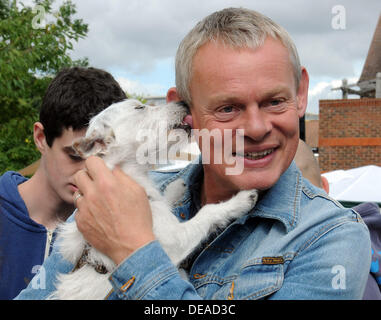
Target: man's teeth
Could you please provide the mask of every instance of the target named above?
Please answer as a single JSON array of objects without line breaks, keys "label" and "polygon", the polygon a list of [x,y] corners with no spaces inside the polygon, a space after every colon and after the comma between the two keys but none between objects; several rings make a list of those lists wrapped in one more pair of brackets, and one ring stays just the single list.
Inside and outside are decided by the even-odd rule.
[{"label": "man's teeth", "polygon": [[254,152],[240,153],[236,153],[236,156],[238,156],[253,160],[259,159],[264,157],[273,152],[275,150],[273,149],[269,149],[261,152]]}]

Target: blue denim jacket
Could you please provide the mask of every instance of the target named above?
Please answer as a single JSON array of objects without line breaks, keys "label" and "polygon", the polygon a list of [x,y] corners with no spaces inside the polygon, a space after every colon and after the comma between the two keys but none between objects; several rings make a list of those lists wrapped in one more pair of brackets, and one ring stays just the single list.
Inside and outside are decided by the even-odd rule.
[{"label": "blue denim jacket", "polygon": [[[322,190],[315,187],[302,177],[296,166],[293,162],[274,186],[262,195],[254,209],[246,215],[231,224],[203,249],[193,262],[189,274],[189,281],[183,280],[178,271],[156,240],[139,249],[121,263],[109,277],[114,289],[108,294],[107,299],[361,299],[370,269],[371,255],[369,232],[359,215],[351,209],[345,209]],[[183,199],[175,206],[175,214],[181,219],[188,219],[192,210],[191,189],[196,177],[202,173],[201,165],[192,164],[178,173],[153,173],[152,177],[162,192],[173,179],[183,178],[188,187]],[[34,289],[30,286],[19,294],[18,299],[44,299],[53,289],[56,272],[69,272],[74,267],[62,258],[57,250],[58,243],[44,265],[45,288]]]}]

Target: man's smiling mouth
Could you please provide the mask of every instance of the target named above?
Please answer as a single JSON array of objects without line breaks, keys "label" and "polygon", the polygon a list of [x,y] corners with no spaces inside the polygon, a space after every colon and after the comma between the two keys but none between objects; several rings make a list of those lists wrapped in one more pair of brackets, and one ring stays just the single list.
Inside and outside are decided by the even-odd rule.
[{"label": "man's smiling mouth", "polygon": [[261,159],[270,154],[273,152],[274,152],[275,148],[271,148],[260,152],[253,152],[237,153],[233,153],[233,156],[238,157],[242,157],[251,160],[257,160]]}]

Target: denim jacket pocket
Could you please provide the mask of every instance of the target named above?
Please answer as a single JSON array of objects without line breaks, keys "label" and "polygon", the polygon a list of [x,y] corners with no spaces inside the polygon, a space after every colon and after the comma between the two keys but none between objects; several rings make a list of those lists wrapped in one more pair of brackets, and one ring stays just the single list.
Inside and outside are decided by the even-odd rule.
[{"label": "denim jacket pocket", "polygon": [[241,272],[236,279],[232,281],[228,299],[248,300],[261,299],[275,292],[281,288],[284,276],[283,267],[283,263],[271,264],[261,264],[248,265],[242,268]]},{"label": "denim jacket pocket", "polygon": [[[213,292],[214,294],[210,297],[211,299],[230,300],[250,300],[261,299],[277,291],[282,287],[284,276],[284,267],[283,260],[280,264],[276,260],[270,263],[262,258],[253,263],[243,265],[239,273],[235,275],[228,276],[217,280],[215,276],[208,277],[208,274],[195,285],[198,292],[206,297],[208,296],[208,292]],[[218,289],[215,287],[217,286],[221,287]]]}]

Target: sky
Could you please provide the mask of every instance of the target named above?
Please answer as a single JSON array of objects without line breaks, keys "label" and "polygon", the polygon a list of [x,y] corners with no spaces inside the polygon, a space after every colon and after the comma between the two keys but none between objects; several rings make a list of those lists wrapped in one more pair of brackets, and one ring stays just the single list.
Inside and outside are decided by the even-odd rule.
[{"label": "sky", "polygon": [[[175,86],[174,58],[179,43],[191,28],[201,19],[213,12],[228,7],[244,7],[258,11],[268,16],[287,30],[296,44],[302,65],[306,67],[310,76],[309,99],[307,112],[318,114],[318,99],[330,99],[341,98],[341,91],[332,91],[331,88],[339,86],[343,78],[347,78],[350,83],[355,83],[360,76],[377,22],[381,11],[381,0],[321,0],[317,1],[307,0],[154,0],[76,0],[77,16],[89,25],[88,36],[74,45],[73,58],[88,58],[91,66],[104,69],[110,72],[127,92],[145,96],[164,96],[169,88]],[[359,98],[355,95],[349,98]]]}]

